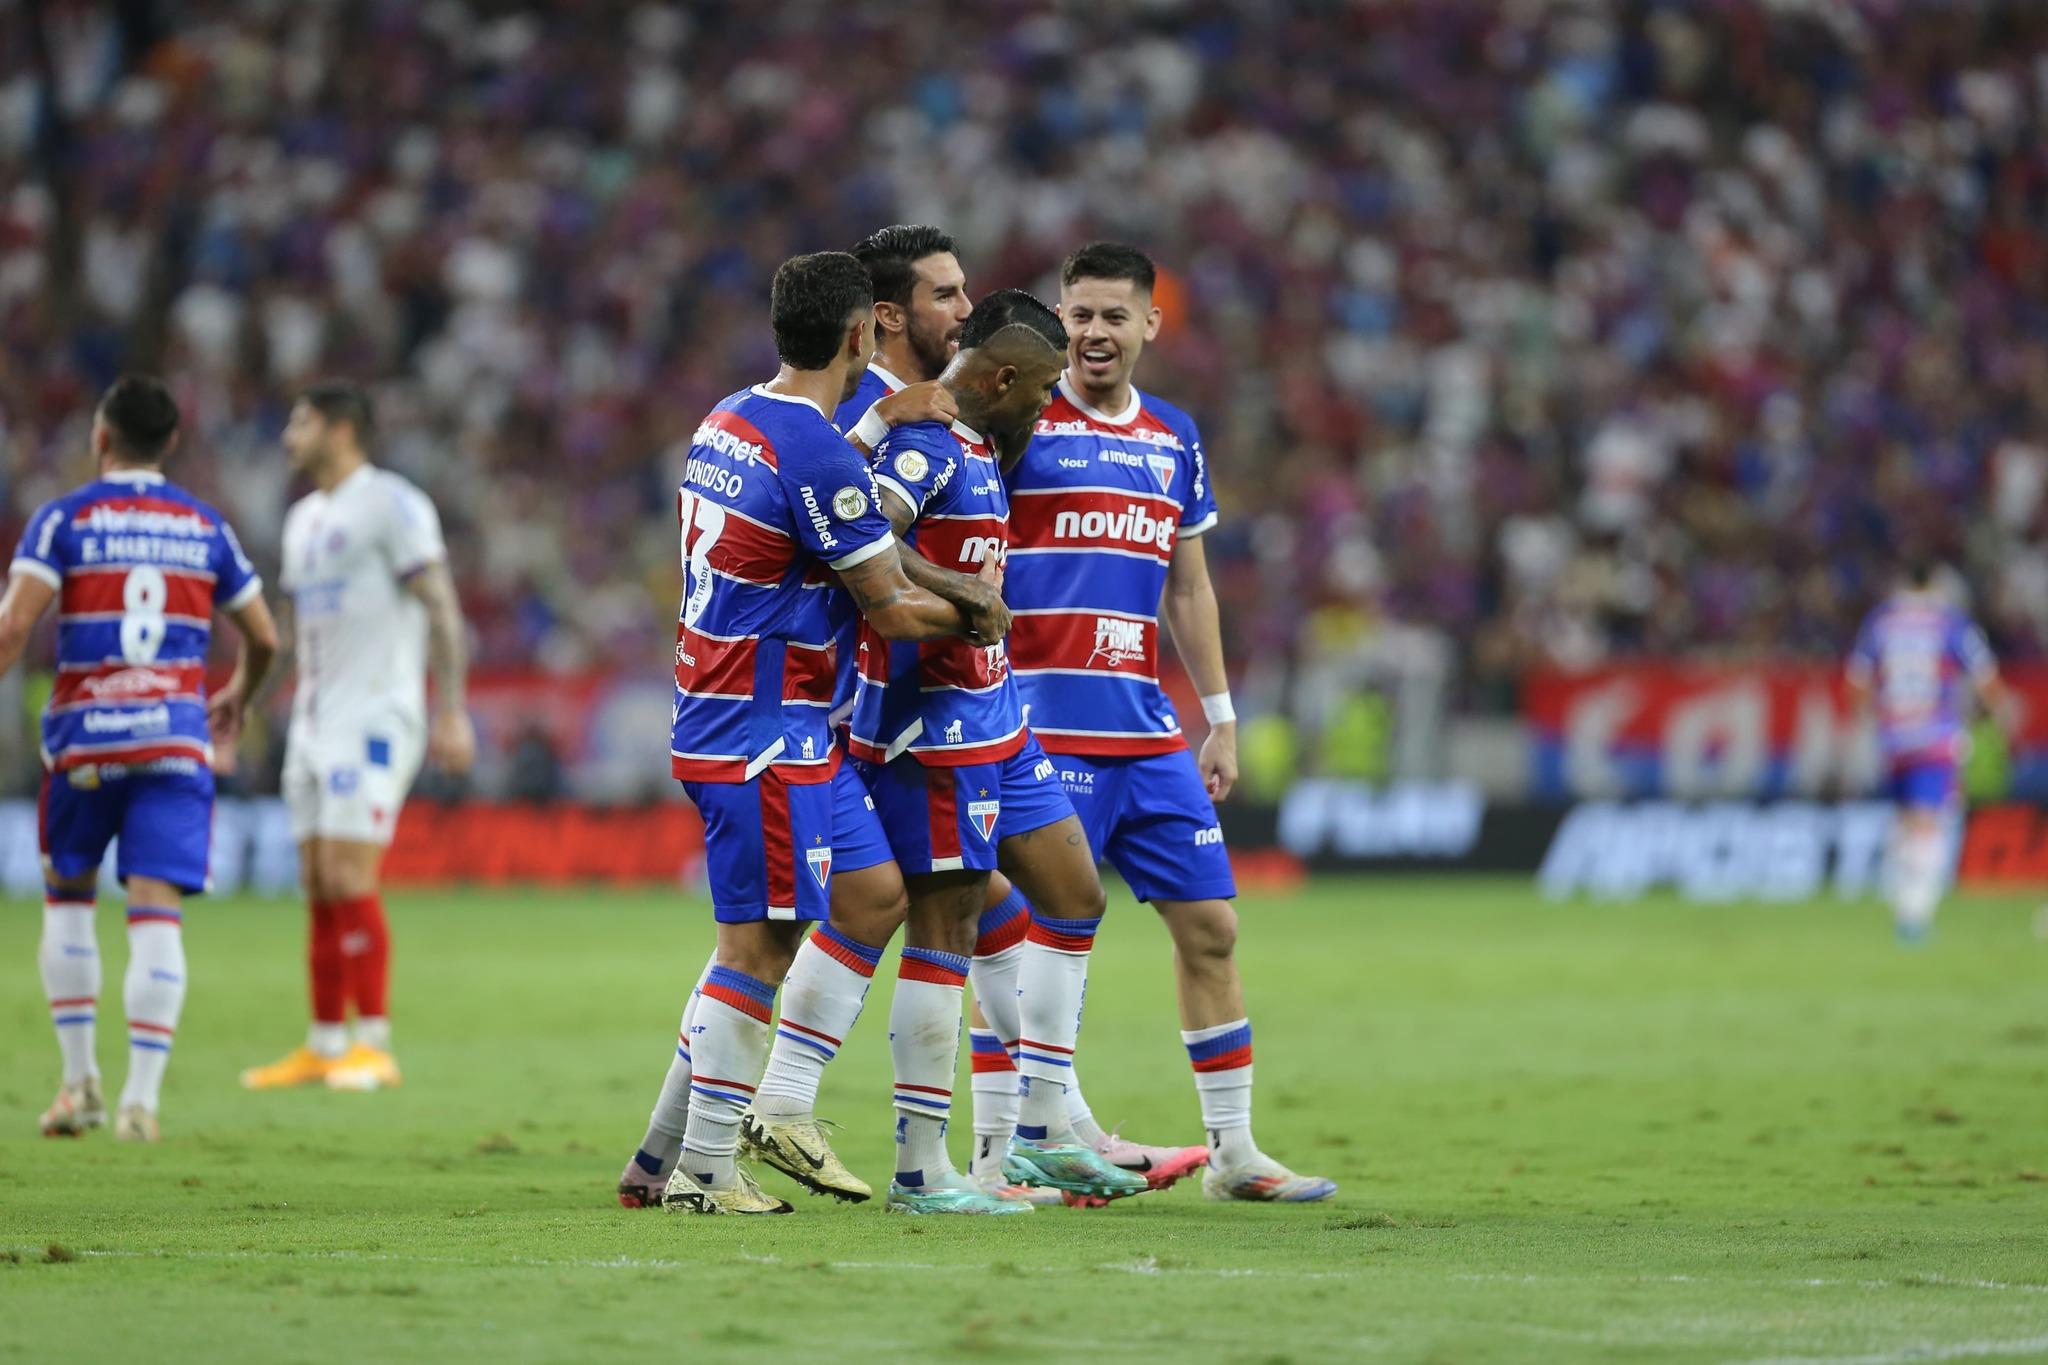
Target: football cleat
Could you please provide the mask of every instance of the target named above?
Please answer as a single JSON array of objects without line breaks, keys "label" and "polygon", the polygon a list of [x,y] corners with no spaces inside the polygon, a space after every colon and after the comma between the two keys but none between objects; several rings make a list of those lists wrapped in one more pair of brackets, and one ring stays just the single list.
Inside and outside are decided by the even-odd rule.
[{"label": "football cleat", "polygon": [[815,1194],[827,1194],[845,1202],[864,1202],[872,1197],[872,1187],[851,1173],[827,1142],[820,1122],[814,1118],[793,1119],[762,1116],[750,1107],[741,1118],[741,1137],[746,1150],[767,1165],[793,1179]]},{"label": "football cleat", "polygon": [[383,1088],[397,1088],[403,1081],[394,1058],[389,1052],[358,1041],[327,1070],[324,1079],[328,1089],[342,1091],[371,1091]]},{"label": "football cleat", "polygon": [[113,1128],[113,1135],[117,1140],[155,1143],[160,1139],[159,1123],[154,1112],[139,1105],[126,1105],[117,1112]]},{"label": "football cleat", "polygon": [[1006,1181],[998,1167],[993,1167],[978,1174],[971,1175],[984,1193],[996,1198],[1028,1205],[1058,1205],[1065,1196],[1059,1190],[1012,1184]]},{"label": "football cleat", "polygon": [[40,1117],[39,1126],[42,1135],[49,1137],[79,1137],[92,1128],[103,1126],[107,1121],[107,1111],[99,1077],[88,1076],[73,1084],[67,1084],[61,1087],[51,1105]]},{"label": "football cleat", "polygon": [[1118,1168],[1090,1147],[1076,1144],[1048,1144],[1012,1137],[1001,1167],[1004,1178],[1015,1184],[1050,1188],[1081,1195],[1096,1195],[1109,1200],[1143,1192],[1148,1188],[1144,1177]]},{"label": "football cleat", "polygon": [[240,1082],[243,1087],[254,1090],[264,1090],[322,1083],[341,1059],[325,1057],[302,1045],[272,1064],[246,1069],[241,1073]]},{"label": "football cleat", "polygon": [[1011,1199],[984,1190],[972,1179],[964,1179],[960,1185],[929,1185],[918,1187],[905,1187],[891,1180],[885,1206],[889,1212],[919,1215],[960,1215],[1003,1216],[1034,1212],[1031,1202]]},{"label": "football cleat", "polygon": [[648,1173],[636,1160],[629,1160],[618,1181],[617,1196],[620,1206],[629,1209],[659,1208],[662,1204],[667,1177]]},{"label": "football cleat", "polygon": [[1213,1200],[1255,1202],[1318,1202],[1332,1197],[1338,1190],[1336,1183],[1325,1178],[1300,1176],[1262,1155],[1253,1161],[1233,1170],[1220,1170],[1212,1165],[1203,1173],[1202,1186],[1205,1196]]},{"label": "football cleat", "polygon": [[[1205,1166],[1211,1157],[1207,1146],[1171,1147],[1148,1146],[1123,1139],[1113,1130],[1093,1144],[1097,1152],[1122,1169],[1145,1177],[1148,1189],[1156,1191],[1169,1188],[1185,1176]],[[1105,1206],[1109,1201],[1099,1196],[1065,1193],[1063,1202],[1072,1207],[1097,1208]]]},{"label": "football cleat", "polygon": [[679,1165],[669,1178],[662,1200],[662,1207],[668,1211],[710,1215],[736,1214],[741,1215],[787,1214],[794,1211],[787,1201],[766,1194],[745,1168],[738,1169],[735,1185],[725,1188],[712,1188],[701,1184]]}]

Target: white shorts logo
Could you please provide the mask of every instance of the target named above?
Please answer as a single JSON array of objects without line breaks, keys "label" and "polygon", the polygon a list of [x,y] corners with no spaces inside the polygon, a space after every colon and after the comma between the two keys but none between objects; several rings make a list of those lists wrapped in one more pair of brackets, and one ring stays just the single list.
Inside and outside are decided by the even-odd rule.
[{"label": "white shorts logo", "polygon": [[955,719],[946,725],[944,729],[943,742],[949,744],[963,743],[963,720]]},{"label": "white shorts logo", "polygon": [[999,812],[999,800],[978,800],[969,802],[967,808],[969,816],[981,833],[984,840],[992,839]]},{"label": "white shorts logo", "polygon": [[894,462],[894,469],[901,478],[910,483],[915,483],[924,479],[929,471],[928,461],[922,453],[914,450],[906,450],[898,455]]},{"label": "white shorts logo", "polygon": [[838,490],[833,496],[832,507],[834,514],[842,521],[855,521],[867,513],[869,505],[866,495],[858,489],[849,485]]},{"label": "white shorts logo", "polygon": [[810,848],[805,851],[806,861],[813,876],[820,888],[826,888],[828,884],[832,859],[832,849],[828,846]]}]

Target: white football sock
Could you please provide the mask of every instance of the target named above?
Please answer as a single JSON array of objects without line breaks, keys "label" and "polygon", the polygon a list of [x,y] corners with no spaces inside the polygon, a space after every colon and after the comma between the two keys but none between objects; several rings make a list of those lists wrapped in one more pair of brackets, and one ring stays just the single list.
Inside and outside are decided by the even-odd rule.
[{"label": "white football sock", "polygon": [[687,1125],[692,1071],[690,1044],[690,1030],[700,997],[699,992],[716,962],[715,951],[689,995],[680,1023],[675,1051],[650,1118],[648,1128],[634,1159],[648,1174],[665,1177],[673,1170],[680,1153]]},{"label": "white football sock", "polygon": [[1071,1072],[1085,993],[1087,962],[1101,918],[1053,920],[1034,908],[1020,972],[1020,1034],[1016,1061],[1021,1078],[1018,1136],[1024,1140],[1058,1143],[1073,1142],[1065,1091]]},{"label": "white football sock", "polygon": [[1247,1018],[1219,1025],[1181,1032],[1194,1071],[1204,1126],[1208,1131],[1213,1163],[1222,1168],[1239,1167],[1260,1155],[1251,1135],[1252,1053],[1252,1030]]},{"label": "white football sock", "polygon": [[136,1105],[154,1112],[159,1106],[161,1086],[186,991],[186,962],[182,939],[180,911],[171,908],[131,905],[128,913],[130,956],[123,987],[130,1039],[129,1072],[119,1102],[121,1107]]},{"label": "white football sock", "polygon": [[696,1014],[691,1025],[691,1097],[681,1160],[693,1176],[710,1189],[730,1188],[736,1181],[736,1163],[741,1115],[753,1098],[770,1046],[774,985],[724,965],[714,965],[700,988]]},{"label": "white football sock", "polygon": [[777,1118],[805,1118],[814,1112],[821,1076],[857,1020],[883,950],[856,941],[824,923],[800,947],[783,985],[779,1023],[766,1069],[753,1105],[760,1115]]},{"label": "white football sock", "polygon": [[96,938],[93,900],[90,893],[66,893],[51,889],[46,896],[38,961],[62,1060],[64,1085],[72,1085],[99,1074],[96,1058],[96,1007],[101,985],[101,963]]},{"label": "white football sock", "polygon": [[307,1038],[307,1047],[318,1056],[328,1060],[338,1059],[346,1053],[348,1046],[348,1029],[346,1024],[314,1022],[310,1025]]},{"label": "white football sock", "polygon": [[1090,1107],[1082,1094],[1077,1071],[1070,1070],[1065,1093],[1068,1121],[1076,1138],[1085,1145],[1097,1147],[1107,1138],[1107,1134],[1094,1119]]},{"label": "white football sock", "polygon": [[1011,1059],[994,1030],[970,1028],[971,1084],[975,1146],[970,1171],[977,1176],[999,1167],[1005,1148],[1015,1129],[1020,1098],[1017,1073]]},{"label": "white football sock", "polygon": [[944,1144],[958,1050],[964,989],[969,965],[968,957],[925,947],[907,946],[901,952],[898,978],[890,1015],[890,1046],[895,1076],[893,1103],[896,1110],[897,1182],[907,1188],[937,1184],[954,1170]]},{"label": "white football sock", "polygon": [[389,1017],[365,1017],[359,1016],[354,1023],[354,1038],[356,1042],[381,1051],[390,1052],[392,1044],[392,1033]]},{"label": "white football sock", "polygon": [[1896,922],[1905,928],[1924,929],[1932,922],[1941,897],[1946,871],[1945,865],[1946,841],[1944,832],[1940,828],[1930,831],[1903,831],[1895,837],[1893,880],[1893,907]]}]

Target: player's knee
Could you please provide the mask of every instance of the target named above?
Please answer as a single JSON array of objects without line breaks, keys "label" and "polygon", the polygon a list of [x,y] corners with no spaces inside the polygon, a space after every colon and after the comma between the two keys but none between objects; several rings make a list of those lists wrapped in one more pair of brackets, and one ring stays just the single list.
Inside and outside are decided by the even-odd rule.
[{"label": "player's knee", "polygon": [[1237,940],[1238,922],[1234,909],[1228,901],[1213,900],[1179,905],[1165,916],[1177,949],[1183,958],[1195,961],[1225,961],[1233,957]]}]

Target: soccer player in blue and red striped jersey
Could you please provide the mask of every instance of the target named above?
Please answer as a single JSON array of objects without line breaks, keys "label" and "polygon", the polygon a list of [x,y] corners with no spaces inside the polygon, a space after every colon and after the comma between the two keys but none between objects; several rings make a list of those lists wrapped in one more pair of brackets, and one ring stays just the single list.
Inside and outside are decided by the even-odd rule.
[{"label": "soccer player in blue and red striped jersey", "polygon": [[1928,936],[1949,868],[1947,826],[1960,800],[1959,771],[1967,742],[1966,713],[1971,693],[1995,716],[2005,716],[2007,697],[1990,648],[1977,624],[1942,594],[1932,560],[1912,564],[1898,590],[1874,609],[1863,624],[1847,662],[1847,680],[1859,705],[1874,708],[1892,798],[1896,805],[1890,885],[1896,932],[1902,942],[1918,943]]},{"label": "soccer player in blue and red striped jersey", "polygon": [[[185,960],[181,932],[183,900],[208,886],[215,737],[231,744],[245,704],[276,658],[277,633],[254,570],[221,514],[165,479],[160,465],[176,446],[180,414],[161,381],[131,374],[111,386],[94,415],[91,439],[100,477],[39,509],[28,522],[0,607],[0,673],[18,662],[37,619],[56,601],[58,677],[41,723],[44,778],[39,828],[47,888],[40,961],[63,1059],[63,1086],[40,1122],[45,1135],[77,1136],[107,1120],[93,1042],[101,972],[93,923],[98,873],[110,843],[118,842],[117,873],[127,892],[130,953],[124,992],[130,1043],[129,1073],[114,1118],[117,1138],[156,1141],[161,1085],[185,993]],[[226,613],[243,638],[242,656],[232,679],[209,699],[204,681],[214,612]]]},{"label": "soccer player in blue and red striped jersey", "polygon": [[671,768],[702,815],[719,946],[690,999],[663,1097],[680,1083],[690,1094],[681,1142],[653,1131],[634,1162],[651,1177],[671,1163],[663,1206],[702,1213],[787,1213],[736,1166],[739,1126],[768,1054],[774,993],[809,925],[828,917],[828,890],[893,910],[902,903],[902,883],[860,782],[842,768],[827,722],[836,667],[826,599],[836,576],[881,638],[922,640],[972,629],[967,615],[907,581],[867,466],[826,416],[851,393],[872,352],[872,298],[865,270],[845,253],[821,253],[785,261],[772,283],[771,318],[781,367],[774,380],[730,395],[696,430],[678,500],[685,587],[677,634]]},{"label": "soccer player in blue and red striped jersey", "polygon": [[[915,1212],[999,1212],[1020,1209],[954,1169],[944,1145],[959,1027],[939,1012],[957,1010],[997,854],[1052,912],[1037,917],[1046,934],[1019,969],[1021,1117],[1003,1171],[1016,1182],[1105,1197],[1135,1192],[1146,1186],[1073,1139],[1065,1103],[1065,1079],[1075,1047],[1086,961],[1105,900],[1072,807],[1052,780],[1052,765],[1029,735],[1001,641],[942,640],[915,646],[885,641],[870,626],[863,629],[849,744],[867,779],[910,893],[905,976],[915,960],[921,983],[946,990],[898,991],[891,1019],[897,1073],[898,1165],[890,1205]],[[892,522],[922,556],[941,568],[1001,564],[1008,542],[1008,506],[996,451],[1019,449],[1053,389],[1066,341],[1052,310],[1022,291],[1004,290],[985,298],[964,324],[957,353],[940,378],[960,410],[950,429],[935,422],[896,427],[875,450],[875,474]]]},{"label": "soccer player in blue and red striped jersey", "polygon": [[[1185,412],[1133,387],[1138,357],[1161,326],[1152,260],[1131,246],[1096,242],[1073,253],[1062,266],[1061,314],[1069,335],[1068,366],[1027,450],[1008,472],[1013,514],[1006,596],[1015,614],[1010,643],[1020,691],[1097,854],[1115,865],[1139,899],[1151,901],[1172,934],[1183,1033],[1212,1149],[1203,1189],[1214,1198],[1296,1202],[1327,1199],[1337,1187],[1326,1179],[1298,1176],[1260,1151],[1251,1135],[1251,1036],[1235,959],[1235,886],[1214,808],[1237,778],[1236,731],[1222,649],[1219,614],[1200,538],[1218,519],[1199,432]],[[1158,676],[1161,609],[1212,726],[1199,758],[1190,753]]]}]

